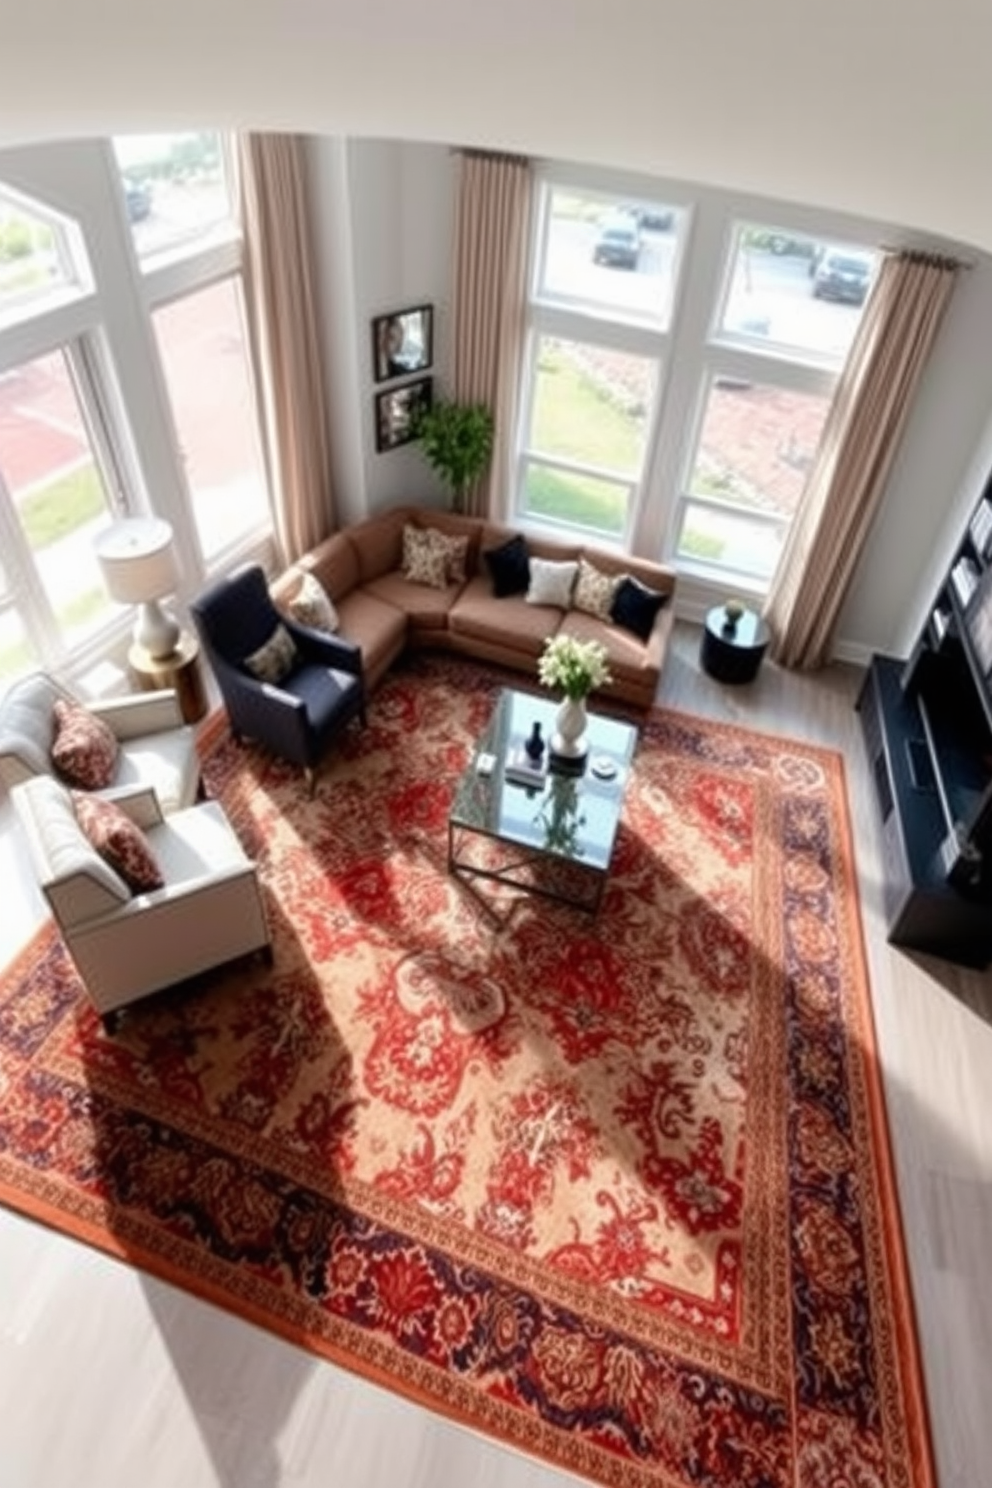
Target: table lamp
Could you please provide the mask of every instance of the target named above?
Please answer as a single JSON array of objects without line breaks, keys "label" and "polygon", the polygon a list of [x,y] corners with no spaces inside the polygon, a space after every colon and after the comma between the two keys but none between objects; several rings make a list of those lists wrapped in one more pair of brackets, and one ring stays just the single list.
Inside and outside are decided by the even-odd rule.
[{"label": "table lamp", "polygon": [[139,606],[134,631],[134,641],[156,659],[164,659],[175,651],[180,635],[179,624],[161,608],[160,600],[177,589],[179,578],[171,525],[162,518],[125,518],[114,523],[97,537],[95,550],[108,593],[116,601],[135,604]]}]

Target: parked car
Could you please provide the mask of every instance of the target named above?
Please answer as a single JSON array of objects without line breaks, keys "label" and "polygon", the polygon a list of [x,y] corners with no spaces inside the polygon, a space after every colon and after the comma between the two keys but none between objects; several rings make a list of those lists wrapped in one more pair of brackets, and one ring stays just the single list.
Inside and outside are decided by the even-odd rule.
[{"label": "parked car", "polygon": [[874,258],[870,254],[844,249],[828,249],[820,255],[812,279],[812,293],[815,298],[825,299],[861,305],[866,297],[874,267]]},{"label": "parked car", "polygon": [[617,215],[607,219],[601,224],[593,249],[593,262],[600,265],[636,269],[639,262],[642,244],[640,230],[636,217],[625,215]]},{"label": "parked car", "polygon": [[660,232],[669,232],[673,229],[675,222],[675,214],[674,209],[653,204],[641,203],[628,209],[642,229]]}]

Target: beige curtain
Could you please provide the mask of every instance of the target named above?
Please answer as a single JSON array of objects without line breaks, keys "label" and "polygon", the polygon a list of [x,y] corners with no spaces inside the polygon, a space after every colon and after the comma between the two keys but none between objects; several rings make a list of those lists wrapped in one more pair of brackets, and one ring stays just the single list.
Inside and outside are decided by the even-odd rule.
[{"label": "beige curtain", "polygon": [[332,530],[334,520],[324,394],[311,259],[302,139],[288,134],[247,134],[239,137],[239,169],[242,219],[246,249],[246,300],[263,439],[278,536],[284,561],[292,562]]},{"label": "beige curtain", "polygon": [[911,403],[955,282],[957,264],[929,255],[903,253],[886,256],[872,290],[825,425],[816,461],[780,559],[765,610],[773,635],[772,655],[783,665],[811,670],[827,662],[836,623],[881,498]]},{"label": "beige curtain", "polygon": [[467,496],[467,511],[498,520],[508,515],[511,503],[512,451],[523,338],[526,324],[526,275],[532,190],[530,163],[524,159],[461,151],[456,202],[453,307],[454,347],[454,398],[461,403],[483,403],[493,411],[495,426],[493,455],[488,473]]}]

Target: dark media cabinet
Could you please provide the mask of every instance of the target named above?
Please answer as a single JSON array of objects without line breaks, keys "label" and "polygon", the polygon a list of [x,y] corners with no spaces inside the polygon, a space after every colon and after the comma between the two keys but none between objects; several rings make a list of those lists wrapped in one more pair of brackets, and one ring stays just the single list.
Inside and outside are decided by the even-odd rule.
[{"label": "dark media cabinet", "polygon": [[962,965],[982,967],[992,960],[992,483],[991,479],[932,605],[918,641],[907,660],[874,656],[857,703],[881,821],[884,903],[891,943],[941,956]]}]

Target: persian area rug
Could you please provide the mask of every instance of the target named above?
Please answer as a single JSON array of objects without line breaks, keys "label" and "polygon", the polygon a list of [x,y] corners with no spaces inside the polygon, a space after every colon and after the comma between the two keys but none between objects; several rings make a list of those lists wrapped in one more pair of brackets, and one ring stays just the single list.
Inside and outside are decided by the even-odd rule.
[{"label": "persian area rug", "polygon": [[0,980],[0,1198],[441,1412],[590,1479],[631,1488],[929,1488],[933,1481],[910,1303],[873,1041],[841,763],[831,752],[658,710],[644,726],[599,918],[520,895],[494,920],[446,871],[448,804],[504,678],[456,661],[422,660],[396,672],[372,699],[368,729],[351,733],[326,766],[312,801],[298,773],[213,731],[205,778],[261,867],[275,940],[275,965],[242,964],[133,1009],[108,1039],[50,930]]}]

